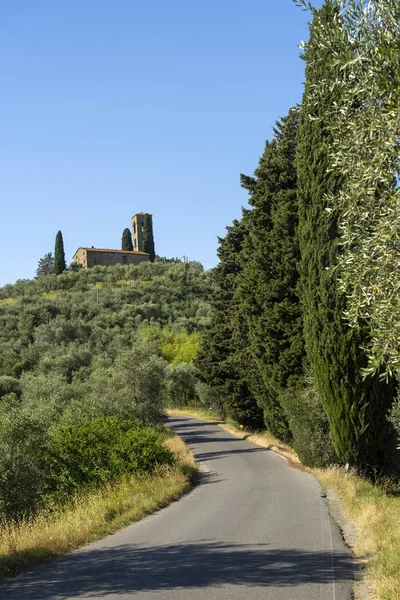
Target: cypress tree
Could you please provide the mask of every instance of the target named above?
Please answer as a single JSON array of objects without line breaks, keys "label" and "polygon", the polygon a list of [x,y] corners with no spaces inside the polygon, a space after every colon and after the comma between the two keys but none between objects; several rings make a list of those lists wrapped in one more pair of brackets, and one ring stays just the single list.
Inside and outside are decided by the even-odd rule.
[{"label": "cypress tree", "polygon": [[131,232],[129,228],[125,228],[122,235],[121,248],[122,250],[127,251],[133,251],[133,247],[132,236]]},{"label": "cypress tree", "polygon": [[144,215],[143,240],[143,251],[150,254],[150,261],[154,263],[155,255],[155,250],[153,230],[152,215],[148,214]]},{"label": "cypress tree", "polygon": [[61,274],[66,268],[65,258],[64,247],[63,239],[61,231],[58,231],[56,237],[55,241],[54,264],[54,270],[55,274]]},{"label": "cypress tree", "polygon": [[266,142],[265,150],[253,177],[241,176],[242,187],[249,191],[249,203],[253,208],[247,215],[249,235],[245,240],[243,254],[243,270],[240,277],[239,291],[249,332],[250,350],[260,372],[264,385],[258,389],[261,396],[257,398],[264,411],[265,424],[272,433],[284,441],[290,441],[291,435],[282,402],[283,397],[288,389],[294,391],[302,380],[304,353],[301,312],[298,291],[298,275],[299,248],[297,232],[298,216],[295,158],[297,139],[298,109],[292,109],[287,117],[277,122],[274,131],[274,140]]},{"label": "cypress tree", "polygon": [[[201,347],[196,360],[196,365],[203,380],[215,390],[220,401],[221,412],[246,427],[252,429],[259,429],[262,425],[262,413],[257,404],[248,382],[251,366],[246,350],[247,345],[244,330],[240,331],[241,320],[238,311],[239,307],[236,296],[237,277],[241,270],[240,257],[243,240],[246,234],[244,222],[234,221],[232,226],[227,228],[227,235],[223,238],[219,238],[218,256],[220,261],[213,273],[213,293],[211,298],[212,316],[211,325],[203,335]],[[252,385],[257,381],[256,374]]]},{"label": "cypress tree", "polygon": [[[365,342],[365,333],[349,328],[343,317],[346,306],[344,295],[339,292],[338,279],[339,275],[335,267],[340,249],[338,224],[341,216],[328,199],[336,196],[342,184],[340,174],[330,168],[329,150],[333,140],[329,132],[329,118],[335,79],[343,75],[332,67],[330,59],[336,50],[330,32],[341,23],[336,2],[328,0],[319,11],[315,10],[310,32],[310,39],[304,55],[306,62],[306,80],[299,126],[299,141],[297,161],[299,200],[299,237],[301,253],[300,286],[304,324],[304,332],[307,354],[320,396],[329,420],[332,437],[337,454],[343,461],[357,466],[370,467],[381,465],[385,462],[385,444],[388,440],[385,416],[392,400],[392,388],[379,381],[379,377],[368,377],[364,382],[360,371],[367,363],[365,352],[361,348]],[[328,94],[326,85],[316,99],[320,80],[332,81],[332,90]]]}]

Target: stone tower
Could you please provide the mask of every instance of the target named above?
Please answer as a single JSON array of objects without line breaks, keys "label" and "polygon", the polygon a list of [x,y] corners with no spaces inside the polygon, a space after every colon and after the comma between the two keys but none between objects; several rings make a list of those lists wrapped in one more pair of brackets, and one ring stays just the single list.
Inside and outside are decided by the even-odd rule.
[{"label": "stone tower", "polygon": [[144,226],[144,218],[147,213],[142,212],[138,213],[132,217],[132,230],[133,250],[143,252],[144,250],[143,240]]}]

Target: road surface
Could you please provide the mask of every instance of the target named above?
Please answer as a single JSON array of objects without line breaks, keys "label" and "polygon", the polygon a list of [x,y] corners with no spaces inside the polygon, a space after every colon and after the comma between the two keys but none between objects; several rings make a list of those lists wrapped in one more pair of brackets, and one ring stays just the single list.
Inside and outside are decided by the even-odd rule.
[{"label": "road surface", "polygon": [[115,534],[0,585],[0,599],[5,600],[64,600],[68,599],[149,600],[350,600],[353,578],[353,561],[350,553],[343,543],[338,529],[329,516],[326,501],[317,482],[311,475],[289,467],[284,459],[272,452],[239,439],[220,429],[216,424],[180,416],[170,418],[171,424],[192,448],[202,469],[201,483],[190,493],[168,507]]}]

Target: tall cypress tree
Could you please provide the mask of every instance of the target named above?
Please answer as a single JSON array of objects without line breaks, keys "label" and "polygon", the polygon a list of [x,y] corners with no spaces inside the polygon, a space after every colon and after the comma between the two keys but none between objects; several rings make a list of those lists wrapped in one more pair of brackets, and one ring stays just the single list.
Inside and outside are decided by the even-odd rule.
[{"label": "tall cypress tree", "polygon": [[148,214],[144,215],[143,240],[143,251],[150,254],[150,261],[153,262],[155,258],[155,250],[153,230],[152,215]]},{"label": "tall cypress tree", "polygon": [[[299,199],[299,235],[301,254],[301,293],[307,354],[320,396],[329,420],[332,438],[338,455],[342,460],[358,466],[371,467],[385,464],[386,458],[387,431],[385,416],[392,400],[392,388],[380,382],[378,377],[362,379],[361,370],[367,363],[365,353],[361,348],[365,339],[363,331],[356,332],[347,325],[343,317],[346,306],[343,294],[339,292],[336,259],[340,251],[338,223],[342,217],[328,199],[337,194],[341,184],[340,174],[330,168],[329,150],[332,140],[329,130],[329,118],[335,79],[343,75],[332,67],[331,57],[336,50],[330,32],[340,25],[339,11],[334,0],[327,0],[321,9],[314,12],[309,41],[304,56],[306,63],[306,80],[299,126],[299,142],[297,164]],[[320,79],[333,82],[329,94],[326,85],[316,98]]]},{"label": "tall cypress tree", "polygon": [[[239,307],[236,298],[237,277],[241,270],[240,255],[246,231],[244,222],[234,221],[232,226],[227,227],[227,235],[223,238],[219,238],[218,256],[220,261],[213,273],[213,293],[211,299],[213,313],[211,325],[203,335],[201,347],[196,360],[196,365],[203,380],[216,391],[223,413],[249,429],[256,429],[262,427],[262,413],[258,406],[248,383],[251,367],[246,350],[247,345],[244,331],[239,329],[241,321],[238,311]],[[252,384],[257,381],[256,374]]]},{"label": "tall cypress tree", "polygon": [[129,228],[125,228],[122,235],[121,248],[122,250],[127,251],[133,251],[133,245],[132,236],[131,232]]},{"label": "tall cypress tree", "polygon": [[57,274],[61,274],[66,268],[65,258],[64,247],[63,239],[61,231],[58,231],[56,237],[55,241],[54,264],[54,272]]},{"label": "tall cypress tree", "polygon": [[240,294],[249,331],[250,349],[265,384],[259,390],[258,403],[263,406],[266,427],[283,441],[289,441],[291,436],[281,400],[284,393],[298,385],[303,373],[304,350],[301,312],[298,293],[298,274],[299,248],[297,232],[298,219],[297,192],[297,179],[295,165],[295,158],[297,139],[298,109],[292,109],[288,116],[276,123],[274,139],[267,143],[254,177],[241,176],[242,185],[250,193],[249,203],[253,208],[247,215],[249,234],[244,243],[243,258],[243,270],[240,277]]}]

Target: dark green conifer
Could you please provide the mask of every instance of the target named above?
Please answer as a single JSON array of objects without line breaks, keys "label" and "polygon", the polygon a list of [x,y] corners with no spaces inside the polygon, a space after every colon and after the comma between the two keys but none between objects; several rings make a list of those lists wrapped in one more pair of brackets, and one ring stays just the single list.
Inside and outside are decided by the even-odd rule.
[{"label": "dark green conifer", "polygon": [[[220,261],[213,273],[214,290],[211,300],[213,312],[211,325],[203,336],[201,348],[196,361],[196,365],[200,372],[202,379],[216,391],[219,399],[222,412],[238,423],[250,429],[256,429],[262,427],[262,412],[258,407],[247,380],[251,374],[251,366],[249,357],[246,353],[247,343],[244,330],[240,330],[241,319],[239,313],[239,306],[236,296],[237,277],[241,270],[240,257],[243,240],[246,234],[244,222],[234,221],[232,226],[227,227],[227,235],[223,238],[219,238],[218,256]],[[256,373],[252,384],[257,382]]]},{"label": "dark green conifer", "polygon": [[65,271],[66,267],[65,259],[64,246],[63,239],[61,231],[58,231],[56,237],[55,241],[54,264],[54,273],[58,275]]},{"label": "dark green conifer", "polygon": [[[335,50],[330,34],[334,20],[339,18],[336,2],[328,0],[319,11],[315,11],[310,32],[310,40],[305,54],[306,66],[306,81],[299,127],[299,143],[297,165],[299,196],[299,235],[301,254],[301,293],[307,354],[320,396],[329,420],[332,438],[338,455],[343,461],[355,465],[372,468],[385,463],[385,446],[388,442],[385,416],[392,400],[392,388],[376,378],[369,377],[364,382],[359,371],[367,365],[363,345],[363,332],[357,333],[348,326],[344,320],[345,298],[338,290],[337,279],[339,275],[335,269],[336,258],[340,250],[338,225],[341,215],[328,203],[327,194],[335,195],[341,184],[340,175],[330,169],[329,150],[331,140],[329,130],[329,118],[332,95],[320,95],[317,102],[315,95],[320,79],[327,79],[333,82],[343,73],[334,72],[330,58]],[[324,40],[324,52],[318,42],[322,35]]]},{"label": "dark green conifer", "polygon": [[152,215],[148,214],[144,214],[143,238],[143,251],[150,254],[150,261],[154,263],[155,255],[155,250],[153,230]]},{"label": "dark green conifer", "polygon": [[261,395],[257,400],[264,410],[265,424],[272,433],[284,441],[290,441],[291,435],[282,404],[282,398],[288,389],[294,390],[299,385],[303,372],[304,349],[301,312],[298,294],[298,274],[299,248],[297,232],[298,219],[297,212],[297,181],[295,165],[295,158],[297,139],[298,109],[292,109],[287,117],[276,123],[274,139],[267,143],[254,177],[241,175],[242,186],[249,191],[249,202],[253,209],[247,213],[247,225],[249,234],[244,243],[243,256],[243,270],[240,277],[239,291],[249,331],[250,350],[265,384],[257,389]]},{"label": "dark green conifer", "polygon": [[129,228],[125,228],[122,235],[121,248],[122,250],[127,251],[133,251],[133,245],[132,236],[131,232]]},{"label": "dark green conifer", "polygon": [[36,271],[36,278],[49,275],[54,273],[54,258],[52,253],[48,251],[43,257],[39,259],[38,264]]}]

